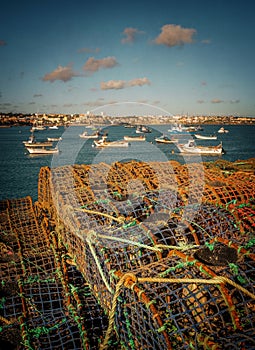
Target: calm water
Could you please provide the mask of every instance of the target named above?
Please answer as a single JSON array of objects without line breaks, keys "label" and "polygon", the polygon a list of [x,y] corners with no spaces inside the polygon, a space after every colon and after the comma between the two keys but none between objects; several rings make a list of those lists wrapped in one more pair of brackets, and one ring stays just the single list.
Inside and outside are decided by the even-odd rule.
[{"label": "calm water", "polygon": [[[78,126],[66,128],[61,127],[57,130],[46,130],[35,133],[37,141],[44,140],[48,137],[57,137],[62,136],[62,140],[58,144],[60,151],[59,155],[30,156],[21,141],[27,140],[30,134],[30,127],[22,127],[0,128],[0,199],[13,198],[20,198],[29,195],[35,200],[37,199],[37,184],[40,167],[45,166],[55,167],[70,164],[87,164],[103,162],[110,164],[116,161],[120,161],[130,159],[136,159],[144,161],[164,161],[169,159],[173,159],[183,163],[197,161],[212,161],[218,159],[218,156],[206,156],[202,158],[195,156],[187,156],[183,157],[178,151],[174,144],[155,144],[154,138],[162,133],[167,133],[171,125],[151,126],[152,133],[146,135],[146,142],[132,142],[130,147],[123,149],[118,148],[114,149],[100,150],[92,147],[93,140],[88,140],[82,139],[78,136],[84,131],[84,127]],[[229,130],[229,134],[218,134],[217,131],[220,126],[214,125],[205,125],[200,133],[207,134],[217,133],[218,140],[214,141],[209,140],[205,141],[196,140],[197,144],[215,145],[222,141],[225,152],[220,158],[230,161],[249,159],[255,157],[255,143],[254,139],[255,131],[255,126],[235,125],[225,126]],[[123,135],[135,135],[135,129],[118,126],[109,126],[104,128],[108,133],[108,138],[111,140],[123,139]],[[87,129],[90,134],[95,130]],[[193,137],[189,133],[188,138]]]}]

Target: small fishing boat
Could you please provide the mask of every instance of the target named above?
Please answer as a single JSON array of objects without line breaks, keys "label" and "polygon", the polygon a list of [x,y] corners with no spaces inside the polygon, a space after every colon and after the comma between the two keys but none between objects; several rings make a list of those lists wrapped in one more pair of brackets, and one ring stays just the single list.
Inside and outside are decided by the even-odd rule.
[{"label": "small fishing boat", "polygon": [[218,133],[227,133],[230,131],[228,130],[223,127],[221,127],[218,131]]},{"label": "small fishing boat", "polygon": [[124,136],[124,140],[127,141],[145,141],[146,139],[147,138],[143,135],[139,135],[141,136]]},{"label": "small fishing boat", "polygon": [[197,154],[206,155],[219,155],[223,153],[223,150],[222,143],[216,146],[201,146],[195,145],[195,144],[194,140],[190,140],[185,144],[177,144],[177,146],[180,152],[183,153]]},{"label": "small fishing boat", "polygon": [[144,133],[151,133],[151,131],[147,126],[143,125],[139,125],[138,127],[137,125],[136,132],[137,133],[139,134]]},{"label": "small fishing boat", "polygon": [[62,138],[60,137],[47,137],[47,140],[51,142],[54,142],[62,140]]},{"label": "small fishing boat", "polygon": [[94,139],[99,137],[99,132],[97,132],[93,134],[88,134],[87,130],[86,132],[85,130],[83,133],[79,135],[81,139],[82,138],[89,139]]},{"label": "small fishing boat", "polygon": [[59,152],[58,148],[54,148],[38,147],[27,147],[27,149],[29,153],[34,155],[35,154],[39,155],[50,154],[54,154]]},{"label": "small fishing boat", "polygon": [[168,132],[173,133],[182,133],[186,132],[186,131],[182,125],[180,124],[174,124],[174,126],[173,124],[169,130],[168,128]]},{"label": "small fishing boat", "polygon": [[56,130],[58,129],[58,126],[56,125],[52,125],[54,126],[49,126],[49,129]]},{"label": "small fishing boat", "polygon": [[203,140],[217,140],[217,136],[215,135],[206,135],[194,134],[195,138]]},{"label": "small fishing boat", "polygon": [[173,139],[170,139],[168,136],[164,135],[160,135],[162,136],[155,138],[155,141],[158,143],[173,143],[177,141]]},{"label": "small fishing boat", "polygon": [[100,140],[94,140],[94,146],[98,148],[111,147],[128,147],[130,145],[129,142],[125,141],[126,140],[111,141],[107,141],[107,136],[103,136]]},{"label": "small fishing boat", "polygon": [[23,141],[24,146],[27,147],[48,147],[52,146],[52,142],[48,140],[49,141],[39,141],[37,142],[34,135],[33,134],[29,137],[28,141]]},{"label": "small fishing boat", "polygon": [[37,131],[41,131],[46,129],[46,128],[42,123],[42,121],[35,121],[33,124],[32,128],[29,130],[32,132]]}]

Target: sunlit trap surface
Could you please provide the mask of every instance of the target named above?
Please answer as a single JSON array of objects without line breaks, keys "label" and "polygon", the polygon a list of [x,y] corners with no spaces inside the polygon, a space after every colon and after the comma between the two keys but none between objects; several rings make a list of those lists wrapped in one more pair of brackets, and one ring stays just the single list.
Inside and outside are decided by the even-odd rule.
[{"label": "sunlit trap surface", "polygon": [[13,349],[203,349],[255,349],[255,303],[254,271],[255,265],[255,187],[255,160],[237,163],[219,161],[205,164],[197,163],[182,165],[176,162],[148,162],[135,160],[128,162],[116,162],[111,165],[105,164],[59,166],[53,169],[41,167],[38,186],[38,201],[33,204],[30,198],[1,202],[0,222],[1,226],[1,343]]}]

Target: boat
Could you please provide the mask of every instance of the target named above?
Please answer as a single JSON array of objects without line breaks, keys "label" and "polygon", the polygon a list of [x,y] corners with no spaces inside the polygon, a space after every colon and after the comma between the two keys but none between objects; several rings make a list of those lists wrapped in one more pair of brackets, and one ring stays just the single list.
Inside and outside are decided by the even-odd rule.
[{"label": "boat", "polygon": [[145,141],[146,139],[145,135],[141,135],[139,136],[124,136],[124,140],[127,141]]},{"label": "boat", "polygon": [[112,141],[107,141],[107,136],[103,136],[100,140],[94,140],[94,146],[99,147],[97,148],[112,147],[128,147],[130,145],[129,142],[128,142],[124,140]]},{"label": "boat", "polygon": [[147,126],[143,125],[139,125],[138,127],[137,125],[136,132],[137,133],[151,133],[151,131]]},{"label": "boat", "polygon": [[56,125],[52,125],[54,126],[49,126],[49,129],[57,130],[58,128],[58,126]]},{"label": "boat", "polygon": [[136,125],[129,124],[125,124],[124,127],[127,128],[134,128],[135,126]]},{"label": "boat", "polygon": [[46,129],[46,127],[42,125],[42,124],[41,120],[39,123],[39,121],[35,121],[33,124],[32,128],[29,130],[32,132],[37,131],[41,131]]},{"label": "boat", "polygon": [[155,138],[155,141],[158,143],[172,143],[176,142],[176,140],[170,139],[168,136],[164,135],[159,136],[161,137]]},{"label": "boat", "polygon": [[54,154],[59,152],[58,148],[54,148],[38,147],[27,147],[27,149],[29,153],[34,155],[35,154],[39,155],[50,154]]},{"label": "boat", "polygon": [[59,141],[63,139],[60,137],[47,137],[47,140],[53,142]]},{"label": "boat", "polygon": [[52,142],[48,140],[49,141],[44,141],[40,142],[42,141],[37,142],[34,135],[33,134],[29,137],[28,141],[23,141],[24,146],[27,147],[48,147],[52,146]]},{"label": "boat", "polygon": [[173,133],[183,133],[187,131],[183,129],[185,128],[180,124],[176,124],[172,126],[170,127],[172,128],[168,129],[168,132]]},{"label": "boat", "polygon": [[218,133],[227,133],[230,131],[228,130],[223,127],[221,127],[218,131]]},{"label": "boat", "polygon": [[223,153],[223,150],[222,143],[216,146],[201,146],[195,145],[195,144],[194,140],[190,140],[185,144],[177,144],[177,146],[180,152],[183,153],[197,154],[206,155],[219,155]]},{"label": "boat", "polygon": [[93,134],[91,134],[89,135],[87,131],[84,131],[83,133],[79,135],[81,139],[82,138],[89,139],[94,139],[99,137],[99,132],[97,132]]},{"label": "boat", "polygon": [[217,140],[217,136],[215,135],[206,135],[194,134],[195,138],[203,140]]}]

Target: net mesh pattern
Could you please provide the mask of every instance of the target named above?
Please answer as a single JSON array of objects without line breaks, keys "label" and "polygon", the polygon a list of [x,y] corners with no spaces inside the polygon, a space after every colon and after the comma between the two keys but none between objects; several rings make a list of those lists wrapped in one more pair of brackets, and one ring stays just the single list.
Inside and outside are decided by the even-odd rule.
[{"label": "net mesh pattern", "polygon": [[3,348],[20,349],[214,349],[255,349],[255,307],[255,238],[254,234],[255,220],[255,161],[251,160],[232,163],[221,160],[202,164],[191,163],[183,165],[175,161],[148,163],[134,160],[110,165],[103,163],[90,165],[78,164],[54,168],[44,167],[40,170],[38,182],[38,201],[33,203],[30,197],[0,202],[0,262],[1,266],[0,343]]}]

